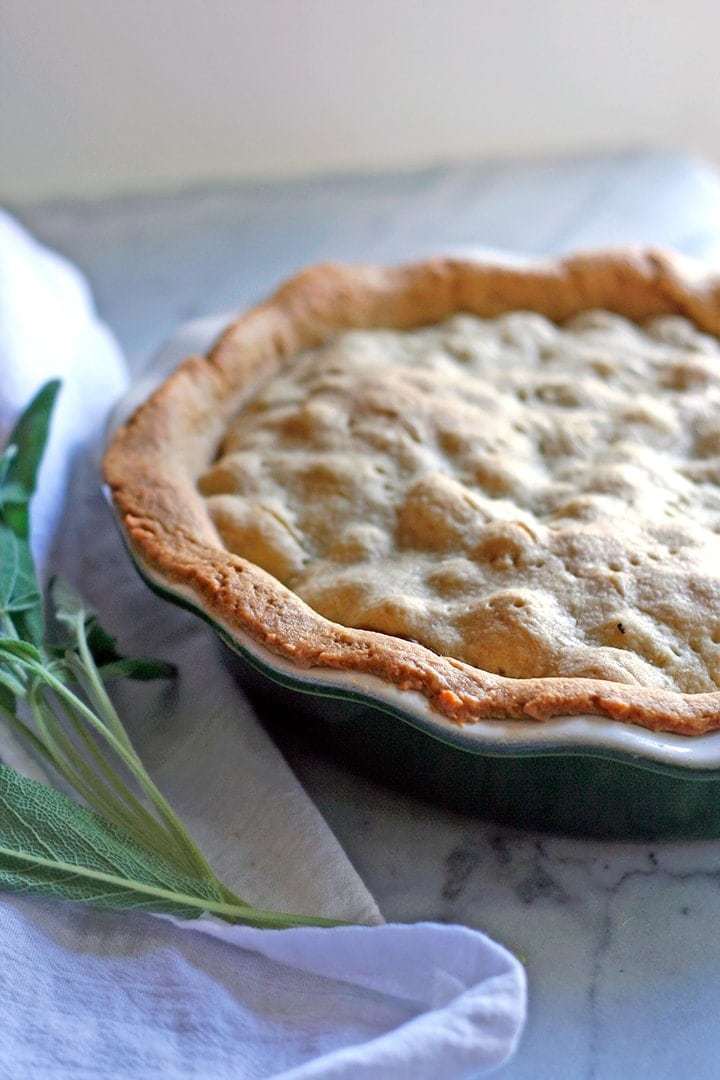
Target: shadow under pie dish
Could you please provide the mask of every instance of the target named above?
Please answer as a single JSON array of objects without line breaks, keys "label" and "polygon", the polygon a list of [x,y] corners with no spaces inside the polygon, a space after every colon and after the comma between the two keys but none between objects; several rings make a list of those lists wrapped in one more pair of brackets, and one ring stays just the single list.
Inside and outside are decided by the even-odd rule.
[{"label": "shadow under pie dish", "polygon": [[397,268],[317,267],[294,278],[266,302],[230,324],[206,354],[186,360],[116,434],[105,457],[106,476],[129,549],[152,585],[203,614],[249,662],[292,695],[292,711],[343,752],[416,789],[459,806],[550,827],[623,835],[720,834],[720,814],[712,805],[720,760],[720,631],[720,344],[720,284],[704,268],[661,252],[594,253],[532,264],[444,258]]}]

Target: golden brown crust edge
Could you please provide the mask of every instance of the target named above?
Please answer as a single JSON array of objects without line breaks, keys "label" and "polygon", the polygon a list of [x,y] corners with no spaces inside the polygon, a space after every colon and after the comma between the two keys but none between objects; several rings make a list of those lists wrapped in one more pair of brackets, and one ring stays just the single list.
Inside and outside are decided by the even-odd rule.
[{"label": "golden brown crust edge", "polygon": [[104,471],[129,544],[150,573],[191,592],[208,614],[299,666],[373,674],[398,689],[418,691],[446,718],[459,724],[482,719],[544,720],[565,715],[599,715],[653,729],[695,735],[720,728],[720,693],[686,694],[591,679],[569,678],[511,679],[493,675],[392,636],[344,627],[326,620],[261,568],[224,550],[196,489],[195,480],[214,454],[226,422],[260,379],[269,376],[286,358],[342,328],[381,325],[401,328],[436,322],[460,309],[488,318],[509,310],[533,310],[560,321],[589,308],[605,308],[636,320],[666,313],[683,314],[708,332],[720,336],[720,278],[699,264],[662,251],[623,249],[513,265],[492,261],[443,258],[392,268],[329,265],[312,268],[287,281],[271,298],[231,324],[208,356],[187,359],[117,433],[105,456]]}]

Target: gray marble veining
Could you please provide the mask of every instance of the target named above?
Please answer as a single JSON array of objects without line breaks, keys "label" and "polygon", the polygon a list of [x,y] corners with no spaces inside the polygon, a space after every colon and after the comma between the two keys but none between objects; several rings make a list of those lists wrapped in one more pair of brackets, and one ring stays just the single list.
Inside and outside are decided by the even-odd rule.
[{"label": "gray marble veining", "polygon": [[[527,964],[530,989],[529,1024],[518,1055],[500,1074],[508,1080],[619,1080],[626,1077],[707,1080],[720,1075],[720,1032],[713,1013],[720,981],[720,842],[651,845],[608,843],[529,834],[449,813],[377,786],[325,760],[288,734],[282,738],[283,749],[389,918],[460,920],[481,928],[516,951]],[[251,184],[98,201],[45,204],[19,214],[43,240],[69,255],[87,272],[101,311],[118,336],[135,371],[182,320],[249,303],[302,264],[323,259],[392,259],[458,245],[482,245],[536,253],[627,242],[668,244],[695,255],[713,257],[720,252],[720,183],[712,170],[681,155],[638,153],[555,162],[474,164],[395,175],[326,178],[278,185]]]}]

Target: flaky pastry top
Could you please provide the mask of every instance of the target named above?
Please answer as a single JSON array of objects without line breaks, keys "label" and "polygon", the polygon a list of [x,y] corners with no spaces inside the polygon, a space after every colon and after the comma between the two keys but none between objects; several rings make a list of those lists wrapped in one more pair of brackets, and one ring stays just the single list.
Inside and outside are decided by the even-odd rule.
[{"label": "flaky pastry top", "polygon": [[347,331],[294,359],[245,406],[231,424],[217,461],[199,478],[200,491],[226,548],[266,569],[326,618],[344,625],[399,636],[493,673],[514,678],[576,676],[691,692],[717,690],[720,671],[720,345],[681,316],[654,317],[641,327],[618,315],[590,310],[558,326],[537,313],[515,312],[487,321],[463,313],[431,327],[407,331],[380,329]]},{"label": "flaky pastry top", "polygon": [[562,715],[602,715],[651,728],[693,734],[720,728],[720,446],[718,352],[720,286],[711,271],[662,252],[595,253],[524,265],[442,259],[395,268],[327,266],[306,271],[230,326],[208,357],[189,358],[117,434],[105,458],[105,472],[132,552],[152,578],[191,595],[208,616],[304,668],[364,672],[402,690],[415,690],[451,721],[510,718],[538,721]]}]

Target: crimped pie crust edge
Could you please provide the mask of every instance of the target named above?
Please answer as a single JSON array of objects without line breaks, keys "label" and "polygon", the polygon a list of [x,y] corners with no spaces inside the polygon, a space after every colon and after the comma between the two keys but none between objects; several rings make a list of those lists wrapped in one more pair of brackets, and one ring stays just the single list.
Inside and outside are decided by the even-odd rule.
[{"label": "crimped pie crust edge", "polygon": [[188,588],[204,611],[301,667],[373,674],[399,689],[421,692],[438,712],[457,723],[494,719],[541,721],[560,716],[598,715],[660,731],[697,735],[720,728],[720,692],[689,694],[584,678],[512,679],[494,675],[395,637],[346,627],[326,620],[261,568],[224,549],[196,488],[196,479],[212,457],[229,420],[260,379],[266,379],[291,355],[320,343],[339,329],[385,325],[399,329],[438,322],[460,309],[487,318],[512,310],[533,310],[559,322],[590,308],[604,308],[637,321],[663,314],[682,314],[707,332],[720,336],[720,278],[700,264],[662,251],[624,251],[578,254],[561,259],[516,264],[448,258],[389,268],[330,265],[311,268],[288,281],[269,299],[231,324],[207,357],[192,357],[184,362],[117,433],[105,457],[104,471],[128,541],[143,563],[164,580]]}]

